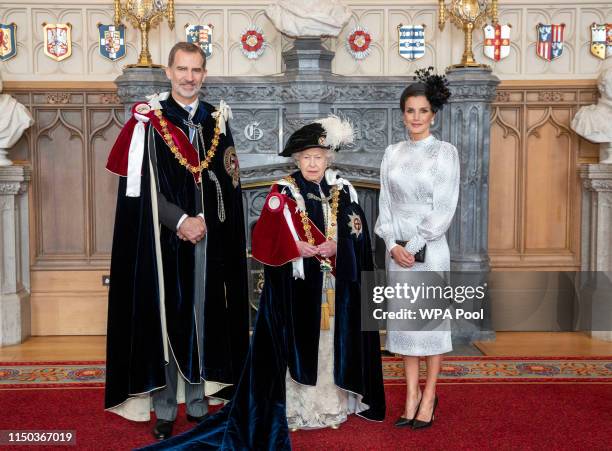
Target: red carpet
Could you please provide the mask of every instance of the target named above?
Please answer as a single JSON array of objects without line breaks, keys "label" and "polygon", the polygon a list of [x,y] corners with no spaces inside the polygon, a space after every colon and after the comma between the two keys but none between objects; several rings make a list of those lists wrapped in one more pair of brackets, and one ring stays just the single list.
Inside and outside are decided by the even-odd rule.
[{"label": "red carpet", "polygon": [[[403,385],[387,385],[386,390],[388,403],[387,420],[382,424],[368,422],[354,416],[338,430],[301,431],[291,435],[295,450],[330,450],[493,449],[497,450],[516,449],[568,449],[609,450],[612,442],[612,383],[566,383],[509,383],[503,384],[481,383],[443,384],[438,389],[440,401],[434,426],[430,430],[416,431],[395,429],[392,424],[400,413],[404,394]],[[53,429],[76,430],[77,447],[22,446],[0,448],[23,450],[36,449],[123,450],[151,443],[150,423],[133,423],[102,410],[103,390],[98,388],[65,389],[38,389],[0,390],[0,430]],[[181,410],[176,426],[177,432],[189,429]]]}]

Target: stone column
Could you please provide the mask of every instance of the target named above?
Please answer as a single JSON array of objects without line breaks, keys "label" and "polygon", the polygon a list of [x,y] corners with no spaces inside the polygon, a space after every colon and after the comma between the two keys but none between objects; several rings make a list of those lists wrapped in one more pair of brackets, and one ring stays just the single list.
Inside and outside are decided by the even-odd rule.
[{"label": "stone column", "polygon": [[[584,164],[579,171],[583,183],[582,204],[582,256],[582,271],[598,272],[597,276],[612,281],[612,164]],[[612,341],[612,331],[598,329],[590,332],[591,336],[595,338]],[[596,311],[592,314],[611,314],[610,308]],[[612,316],[604,320],[604,324],[612,325]]]},{"label": "stone column", "polygon": [[31,333],[30,319],[29,239],[28,206],[28,197],[27,190],[31,175],[31,168],[24,166],[0,167],[0,237],[1,241],[0,250],[0,346],[22,343]]},{"label": "stone column", "polygon": [[285,85],[282,91],[281,98],[286,108],[284,122],[284,142],[296,130],[316,119],[327,116],[331,110],[335,97],[334,88],[332,84],[334,77],[331,72],[331,62],[334,56],[334,52],[325,49],[320,38],[297,38],[294,42],[294,46],[287,51],[283,52],[283,60],[285,64]]},{"label": "stone column", "polygon": [[[455,145],[459,151],[461,166],[460,193],[456,213],[448,234],[451,257],[451,268],[454,277],[453,284],[461,284],[480,285],[486,283],[490,267],[488,251],[488,190],[491,104],[495,98],[496,90],[499,80],[487,66],[475,68],[451,68],[446,72],[452,95],[449,103],[442,111],[443,126],[441,135],[442,139]],[[494,333],[491,329],[490,315],[480,321],[458,322],[457,327],[453,326],[453,335],[456,341],[470,341],[494,338]],[[481,302],[486,314],[491,311],[488,298]],[[467,310],[472,307],[464,303],[461,307]],[[480,310],[480,306],[474,303],[473,310]]]},{"label": "stone column", "polygon": [[125,106],[125,117],[129,118],[131,114],[131,108],[134,103],[146,101],[146,96],[166,91],[171,91],[170,83],[165,74],[163,69],[159,68],[142,68],[135,67],[124,69],[123,74],[115,79],[115,83],[118,88],[117,93],[121,101]]}]

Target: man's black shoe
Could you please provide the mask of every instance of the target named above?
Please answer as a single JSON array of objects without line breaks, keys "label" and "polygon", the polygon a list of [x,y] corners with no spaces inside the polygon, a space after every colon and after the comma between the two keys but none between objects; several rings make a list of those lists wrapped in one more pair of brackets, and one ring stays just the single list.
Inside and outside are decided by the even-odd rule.
[{"label": "man's black shoe", "polygon": [[169,421],[161,419],[158,419],[152,432],[153,436],[158,440],[164,440],[172,436],[172,432],[174,423],[174,421]]},{"label": "man's black shoe", "polygon": [[208,415],[210,414],[206,413],[203,415],[198,417],[187,414],[187,419],[189,422],[200,423],[210,416]]}]

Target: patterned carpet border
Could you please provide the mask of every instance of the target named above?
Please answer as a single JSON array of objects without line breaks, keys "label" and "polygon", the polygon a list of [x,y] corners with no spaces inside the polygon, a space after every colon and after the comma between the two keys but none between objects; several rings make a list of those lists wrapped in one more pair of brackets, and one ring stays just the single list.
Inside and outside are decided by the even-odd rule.
[{"label": "patterned carpet border", "polygon": [[[578,357],[446,357],[443,362],[439,383],[472,383],[517,382],[524,383],[547,382],[577,383],[585,382],[612,383],[612,356]],[[0,389],[37,388],[103,387],[105,379],[105,361],[75,362],[0,362]],[[397,357],[383,357],[383,370],[385,383],[400,383],[404,381],[403,360]],[[421,377],[425,377],[425,363],[421,361]]]},{"label": "patterned carpet border", "polygon": [[[494,357],[481,356],[477,357],[446,357],[443,361],[438,383],[517,382],[535,383],[568,382],[587,382],[612,383],[612,356],[576,357]],[[395,357],[384,357],[383,362],[384,383],[403,382],[404,378],[403,362],[401,358]],[[426,371],[425,362],[421,359],[420,372],[421,379],[425,379]]]}]

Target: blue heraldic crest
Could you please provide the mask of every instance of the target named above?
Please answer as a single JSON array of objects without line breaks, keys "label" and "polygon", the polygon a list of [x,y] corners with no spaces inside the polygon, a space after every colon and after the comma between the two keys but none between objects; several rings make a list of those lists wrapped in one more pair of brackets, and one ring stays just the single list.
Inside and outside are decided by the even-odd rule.
[{"label": "blue heraldic crest", "polygon": [[411,61],[418,59],[424,56],[425,52],[425,38],[424,33],[425,25],[400,25],[398,28],[399,38],[398,43],[399,53],[401,57]]},{"label": "blue heraldic crest", "polygon": [[9,24],[0,24],[0,61],[6,61],[15,56],[17,52],[16,33],[16,25],[13,23]]},{"label": "blue heraldic crest", "polygon": [[115,61],[122,58],[126,55],[125,32],[125,28],[122,24],[118,26],[114,25],[108,25],[98,24],[99,34],[99,51],[102,56],[112,61]]}]

